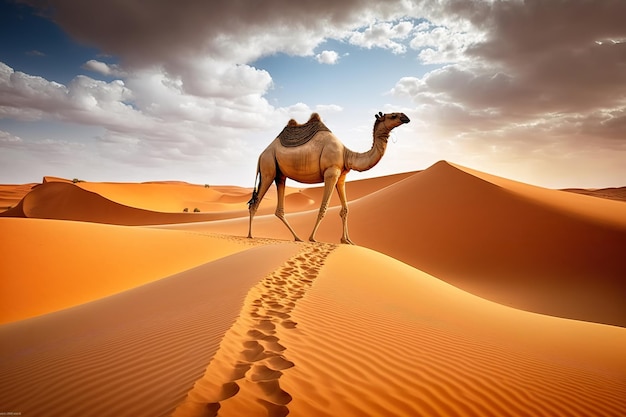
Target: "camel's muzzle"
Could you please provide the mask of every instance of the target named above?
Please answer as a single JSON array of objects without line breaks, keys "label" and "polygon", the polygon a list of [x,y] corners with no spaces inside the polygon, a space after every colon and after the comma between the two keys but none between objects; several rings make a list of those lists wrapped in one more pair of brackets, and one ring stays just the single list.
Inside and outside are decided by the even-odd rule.
[{"label": "camel's muzzle", "polygon": [[410,120],[406,115],[402,114],[400,117],[400,120],[404,123],[409,123],[410,121]]}]

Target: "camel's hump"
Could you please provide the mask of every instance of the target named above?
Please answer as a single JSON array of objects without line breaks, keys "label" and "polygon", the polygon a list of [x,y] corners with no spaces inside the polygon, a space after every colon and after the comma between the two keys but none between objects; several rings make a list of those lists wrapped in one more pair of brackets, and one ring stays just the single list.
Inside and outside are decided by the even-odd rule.
[{"label": "camel's hump", "polygon": [[331,131],[323,123],[319,114],[317,113],[313,113],[308,121],[303,124],[299,124],[293,119],[290,120],[285,128],[281,132],[278,137],[282,145],[286,147],[295,147],[300,146],[308,142],[314,135],[320,131]]}]

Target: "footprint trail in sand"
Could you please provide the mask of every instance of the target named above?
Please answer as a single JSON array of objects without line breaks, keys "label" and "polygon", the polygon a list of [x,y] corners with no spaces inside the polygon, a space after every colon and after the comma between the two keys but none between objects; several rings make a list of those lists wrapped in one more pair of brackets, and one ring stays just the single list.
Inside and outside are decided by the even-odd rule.
[{"label": "footprint trail in sand", "polygon": [[218,350],[201,379],[197,381],[185,400],[174,412],[173,417],[220,416],[239,415],[244,408],[249,416],[261,416],[280,417],[289,414],[288,404],[292,399],[291,395],[282,389],[279,382],[281,374],[296,364],[288,360],[287,348],[280,343],[280,333],[296,328],[297,324],[291,320],[291,312],[313,283],[328,255],[338,246],[324,243],[302,243],[301,250],[276,270],[267,276],[249,291],[238,319],[225,335]]}]

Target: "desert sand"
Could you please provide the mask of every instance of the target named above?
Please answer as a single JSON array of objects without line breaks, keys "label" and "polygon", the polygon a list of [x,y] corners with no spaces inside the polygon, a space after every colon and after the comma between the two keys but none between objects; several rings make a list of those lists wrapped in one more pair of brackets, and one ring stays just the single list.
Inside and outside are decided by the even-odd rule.
[{"label": "desert sand", "polygon": [[[340,245],[341,227],[336,196],[317,234],[320,243],[290,241],[291,234],[273,214],[277,198],[272,188],[253,223],[254,239],[247,239],[249,189],[223,185],[196,185],[179,182],[125,183],[76,182],[47,176],[41,184],[0,185],[0,243],[0,412],[25,415],[180,416],[622,416],[626,409],[626,264],[626,208],[621,189],[559,191],[528,185],[443,161],[421,171],[348,182],[350,236],[357,246]],[[294,183],[287,189],[286,208],[291,225],[305,237],[316,219],[322,188],[300,188]]]}]

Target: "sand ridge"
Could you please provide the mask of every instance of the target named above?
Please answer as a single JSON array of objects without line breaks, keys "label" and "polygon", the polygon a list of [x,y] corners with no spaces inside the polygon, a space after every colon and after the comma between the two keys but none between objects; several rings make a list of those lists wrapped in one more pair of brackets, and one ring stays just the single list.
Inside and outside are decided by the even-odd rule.
[{"label": "sand ridge", "polygon": [[184,402],[178,407],[173,416],[180,417],[203,416],[217,416],[241,415],[241,410],[248,410],[247,415],[267,415],[273,417],[289,415],[288,405],[293,397],[279,386],[282,372],[296,365],[285,356],[285,346],[281,345],[281,336],[283,332],[296,328],[297,323],[291,320],[291,313],[316,278],[327,257],[337,246],[319,243],[302,243],[300,251],[250,290],[238,319],[225,336],[219,350],[209,365],[203,378],[198,380]]},{"label": "sand ridge", "polygon": [[289,404],[290,414],[308,416],[551,416],[620,416],[626,406],[623,393],[626,388],[626,361],[622,353],[626,342],[626,332],[621,328],[547,317],[504,307],[468,294],[393,259],[360,247],[341,246],[329,256],[314,285],[293,311],[292,316],[299,324],[295,331],[286,333],[281,338],[289,358],[297,365],[285,372],[280,387],[294,397]]},{"label": "sand ridge", "polygon": [[[623,248],[626,244],[626,204],[531,186],[442,161],[421,172],[356,181],[350,197],[350,236],[360,247],[322,243],[297,243],[274,215],[275,195],[267,199],[265,214],[255,219],[254,239],[247,239],[246,189],[223,186],[202,187],[174,181],[145,184],[77,183],[53,178],[29,191],[20,205],[0,217],[0,293],[3,318],[14,317],[0,326],[0,411],[9,410],[28,415],[66,415],[167,416],[171,415],[304,416],[622,416],[626,406],[626,345]],[[321,188],[288,189],[289,221],[299,233],[307,236],[315,221]],[[337,206],[330,208],[317,237],[324,242],[338,242],[342,227]],[[206,213],[184,213],[156,211],[188,203],[205,204]]]},{"label": "sand ridge", "polygon": [[[626,243],[626,203],[536,187],[477,172],[442,161],[425,170],[351,202],[348,223],[353,242],[391,256],[470,292],[503,304],[531,311],[563,317],[626,326],[626,311],[623,307],[623,295],[626,291],[626,263],[622,262],[622,253]],[[273,215],[256,216],[253,228],[254,235],[290,240],[290,234]],[[220,233],[247,233],[248,218],[242,218],[180,227]],[[330,207],[316,235],[322,241],[337,242],[341,234],[341,221],[338,207]],[[317,216],[317,210],[289,214],[289,222],[300,235],[308,236]]]}]

